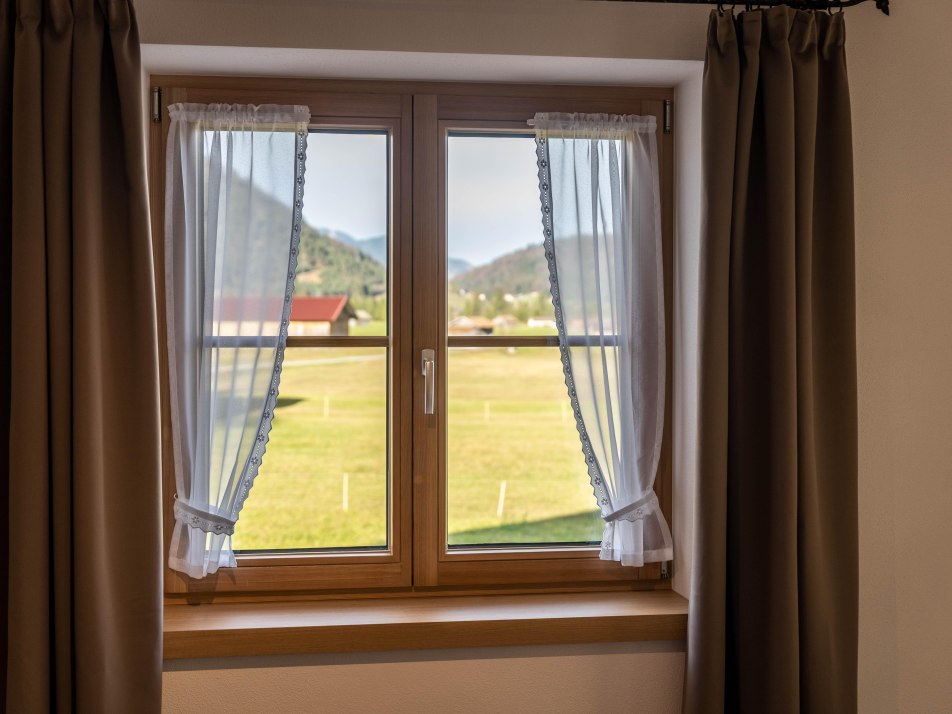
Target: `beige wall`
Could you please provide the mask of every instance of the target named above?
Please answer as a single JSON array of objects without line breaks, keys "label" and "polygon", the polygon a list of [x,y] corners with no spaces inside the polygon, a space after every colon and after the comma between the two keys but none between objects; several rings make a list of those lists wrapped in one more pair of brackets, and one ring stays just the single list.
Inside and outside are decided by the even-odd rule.
[{"label": "beige wall", "polygon": [[881,22],[865,13],[850,14],[849,39],[857,187],[857,273],[860,425],[860,625],[860,688],[862,712],[952,712],[952,548],[952,170],[952,43],[947,32],[952,25],[952,3],[947,0],[895,0],[893,17]]},{"label": "beige wall", "polygon": [[679,711],[684,655],[675,646],[653,643],[619,645],[458,650],[377,655],[327,655],[300,657],[242,658],[205,663],[169,663],[165,676],[164,711],[170,714],[212,711],[294,714],[351,712],[401,714],[504,714],[509,712],[550,714],[586,712],[605,714],[639,711],[655,714],[675,714]]},{"label": "beige wall", "polygon": [[[867,5],[848,12],[857,178],[857,275],[860,419],[860,699],[862,712],[952,712],[952,610],[946,604],[952,597],[952,172],[952,45],[947,36],[952,23],[952,3],[947,0],[894,0],[893,16],[887,20]],[[632,711],[636,695],[650,697],[643,711],[670,711],[678,706],[683,654],[632,647],[619,649],[614,646],[482,650],[353,658],[216,660],[169,665],[166,676],[166,711],[188,711],[197,703],[225,703],[208,692],[209,686],[234,688],[232,711],[492,711]],[[576,56],[701,59],[705,37],[706,11],[697,8],[542,0],[315,1],[185,0],[138,0],[143,42]],[[316,707],[317,698],[332,697],[334,706]]]},{"label": "beige wall", "polygon": [[584,57],[643,57],[663,59],[697,59],[703,45],[707,13],[704,9],[673,5],[634,6],[605,2],[580,2],[576,0],[305,0],[138,0],[136,4],[142,43],[379,50],[462,53],[546,55]]}]

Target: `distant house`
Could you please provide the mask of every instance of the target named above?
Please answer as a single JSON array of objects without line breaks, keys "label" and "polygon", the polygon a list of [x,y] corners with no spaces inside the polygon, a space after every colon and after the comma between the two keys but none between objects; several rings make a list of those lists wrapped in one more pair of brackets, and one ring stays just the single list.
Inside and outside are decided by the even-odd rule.
[{"label": "distant house", "polygon": [[298,336],[345,336],[349,334],[350,320],[358,318],[347,297],[343,296],[302,296],[293,298],[290,317],[289,335]]},{"label": "distant house", "polygon": [[373,317],[371,313],[367,311],[359,308],[356,312],[356,318],[351,320],[350,321],[351,326],[356,325],[365,325],[373,321]]},{"label": "distant house", "polygon": [[[295,336],[345,336],[349,334],[349,325],[357,316],[346,295],[340,296],[297,296],[293,298],[290,315],[288,334]],[[260,299],[226,296],[214,301],[213,318],[217,335],[232,336],[240,334],[255,334],[260,328],[263,334],[276,334],[284,305],[281,297],[268,298],[263,305]],[[258,324],[259,315],[266,315],[274,321],[267,320],[262,324]]]},{"label": "distant house", "polygon": [[448,331],[450,335],[488,335],[493,333],[494,327],[493,321],[486,318],[477,316],[473,317],[465,316],[460,316],[451,320],[448,325]]}]

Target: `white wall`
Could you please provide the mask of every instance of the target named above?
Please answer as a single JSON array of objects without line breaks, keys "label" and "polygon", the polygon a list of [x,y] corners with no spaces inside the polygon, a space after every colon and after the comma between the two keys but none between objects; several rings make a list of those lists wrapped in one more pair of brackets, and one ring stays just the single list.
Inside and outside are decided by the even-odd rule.
[{"label": "white wall", "polygon": [[[952,310],[952,40],[952,3],[947,0],[893,0],[893,17],[884,18],[867,5],[848,11],[850,71],[855,124],[860,438],[860,712],[951,712],[952,596]],[[699,8],[546,0],[342,1],[138,0],[142,42],[629,58],[702,59],[707,12]],[[653,698],[643,711],[670,711],[677,707],[684,655],[644,651],[633,645],[623,651],[611,646],[498,649],[354,658],[222,660],[169,664],[165,679],[166,711],[191,711],[209,686],[237,687],[234,711],[316,711],[311,697],[339,697],[328,710],[345,711],[358,700],[367,711],[540,711],[631,711],[637,694]]]}]

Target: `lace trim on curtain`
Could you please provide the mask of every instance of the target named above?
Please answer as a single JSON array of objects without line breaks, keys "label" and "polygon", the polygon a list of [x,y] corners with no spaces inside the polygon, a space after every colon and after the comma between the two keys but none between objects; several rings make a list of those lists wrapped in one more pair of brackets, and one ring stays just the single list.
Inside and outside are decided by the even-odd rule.
[{"label": "lace trim on curtain", "polygon": [[633,522],[642,519],[661,509],[656,495],[652,489],[647,494],[640,499],[609,514],[604,516],[605,522],[613,522],[621,520]]},{"label": "lace trim on curtain", "polygon": [[183,524],[200,529],[205,532],[216,534],[233,535],[234,531],[235,521],[224,516],[197,508],[178,499],[176,494],[173,509],[175,519]]},{"label": "lace trim on curtain", "polygon": [[255,439],[255,445],[245,466],[232,512],[236,522],[257,476],[268,443],[279,390],[280,377],[288,333],[290,312],[295,280],[299,249],[303,201],[305,159],[308,132],[306,128],[296,132],[295,162],[295,192],[287,280],[274,368],[272,373],[271,384]]},{"label": "lace trim on curtain", "polygon": [[537,159],[544,240],[543,245],[549,270],[550,291],[559,339],[559,344],[565,384],[567,388],[589,475],[594,494],[604,519],[612,510],[611,502],[604,481],[600,466],[594,454],[588,433],[581,414],[570,357],[568,340],[562,311],[552,224],[552,207],[551,184],[548,157],[548,145],[545,138],[537,138]]}]

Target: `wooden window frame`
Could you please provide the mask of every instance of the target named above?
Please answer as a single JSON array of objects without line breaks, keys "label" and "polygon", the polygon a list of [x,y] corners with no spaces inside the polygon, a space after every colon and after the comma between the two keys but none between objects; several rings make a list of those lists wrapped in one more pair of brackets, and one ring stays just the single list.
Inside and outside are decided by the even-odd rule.
[{"label": "wooden window frame", "polygon": [[[152,75],[150,84],[161,89],[161,119],[150,125],[150,181],[160,334],[165,335],[165,303],[163,287],[165,151],[169,125],[167,105],[178,102],[307,104],[311,109],[313,126],[385,128],[391,133],[391,188],[389,338],[289,337],[288,346],[363,346],[382,346],[390,339],[390,534],[388,551],[305,554],[239,554],[237,566],[197,581],[167,568],[167,553],[173,522],[171,503],[175,487],[172,472],[166,353],[160,349],[164,460],[165,590],[168,603],[210,601],[399,596],[477,592],[551,592],[622,589],[669,589],[657,563],[634,569],[598,559],[598,547],[573,547],[448,549],[445,540],[445,503],[446,427],[445,412],[447,345],[498,344],[501,339],[446,336],[445,135],[450,129],[522,129],[537,111],[654,115],[658,121],[667,352],[665,426],[655,490],[665,516],[671,523],[672,415],[673,135],[662,131],[665,101],[673,101],[673,88],[652,88],[421,82],[392,82]],[[418,361],[424,347],[437,350],[437,416],[423,415]],[[504,338],[522,346],[553,346],[555,337]]]}]

